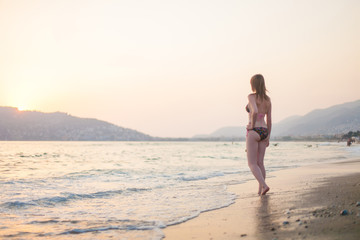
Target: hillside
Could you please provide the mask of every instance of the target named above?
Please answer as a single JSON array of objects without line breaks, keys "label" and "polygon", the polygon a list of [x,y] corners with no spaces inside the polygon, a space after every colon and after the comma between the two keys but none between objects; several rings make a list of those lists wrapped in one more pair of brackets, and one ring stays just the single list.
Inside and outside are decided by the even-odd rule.
[{"label": "hillside", "polygon": [[311,112],[301,117],[298,117],[292,120],[285,120],[280,122],[274,126],[273,136],[303,136],[326,135],[331,135],[347,133],[347,132],[360,130],[360,100],[356,101],[333,106],[325,109],[318,109]]},{"label": "hillside", "polygon": [[137,131],[117,126],[113,124],[95,119],[74,117],[65,113],[58,112],[52,113],[45,113],[34,111],[20,111],[16,108],[8,107],[0,107],[0,140],[43,140],[54,141],[58,140],[81,141],[144,141],[154,139],[150,136]]},{"label": "hillside", "polygon": [[[303,116],[292,116],[278,123],[273,124],[272,137],[289,136],[305,136],[328,135],[343,134],[352,131],[356,131],[360,130],[360,100],[356,101],[337,105],[324,109],[317,109]],[[240,138],[244,138],[246,133],[245,126],[237,126],[235,127],[223,127],[208,135],[197,135],[193,138],[220,138],[225,139]]]}]

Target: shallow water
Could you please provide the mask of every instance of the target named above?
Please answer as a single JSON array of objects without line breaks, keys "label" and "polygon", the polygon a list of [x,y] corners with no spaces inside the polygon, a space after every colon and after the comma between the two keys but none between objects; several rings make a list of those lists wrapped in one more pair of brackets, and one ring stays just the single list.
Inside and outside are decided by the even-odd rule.
[{"label": "shallow water", "polygon": [[[236,196],[226,191],[227,185],[243,183],[253,178],[247,167],[244,143],[196,142],[0,142],[0,238],[26,239],[44,237],[54,239],[74,238],[81,239],[159,239],[163,237],[162,229],[167,226],[179,223],[195,217],[201,212],[228,206],[233,203]],[[267,150],[265,162],[268,172],[322,162],[328,162],[349,159],[360,155],[359,146],[346,147],[344,143],[273,142]]]}]

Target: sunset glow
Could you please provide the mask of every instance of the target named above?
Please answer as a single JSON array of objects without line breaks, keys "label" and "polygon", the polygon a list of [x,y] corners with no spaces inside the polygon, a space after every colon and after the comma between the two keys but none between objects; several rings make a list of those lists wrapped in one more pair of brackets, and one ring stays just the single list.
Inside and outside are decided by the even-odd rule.
[{"label": "sunset glow", "polygon": [[249,78],[258,72],[264,75],[273,105],[273,118],[276,122],[293,115],[303,115],[312,110],[359,99],[360,77],[360,1],[354,0],[334,1],[290,1],[284,0],[270,1],[209,1],[205,0],[185,1],[87,1],[83,0],[69,1],[21,1],[0,1],[0,102],[0,106],[18,106],[19,110],[31,109],[47,112],[62,111],[76,116],[96,118],[156,136],[171,137],[190,137],[196,134],[209,133],[221,127],[246,125],[247,117],[243,110],[250,92]]}]

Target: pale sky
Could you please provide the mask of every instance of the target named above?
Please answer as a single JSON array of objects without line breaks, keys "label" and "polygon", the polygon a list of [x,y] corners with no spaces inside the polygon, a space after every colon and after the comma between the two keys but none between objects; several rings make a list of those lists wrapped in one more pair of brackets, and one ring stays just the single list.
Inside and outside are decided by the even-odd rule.
[{"label": "pale sky", "polygon": [[249,81],[252,75],[259,73],[264,75],[273,107],[273,119],[275,123],[293,115],[303,115],[313,110],[360,99],[360,0],[352,0],[170,0],[126,1],[96,0],[92,1],[66,0],[53,1],[49,0],[0,0],[0,106],[13,106],[21,109],[48,112],[62,111],[75,116],[94,118],[107,121],[123,127],[134,129],[153,136],[168,137],[190,137],[196,134],[208,134],[221,127],[246,125],[247,115],[244,109],[250,89]]}]

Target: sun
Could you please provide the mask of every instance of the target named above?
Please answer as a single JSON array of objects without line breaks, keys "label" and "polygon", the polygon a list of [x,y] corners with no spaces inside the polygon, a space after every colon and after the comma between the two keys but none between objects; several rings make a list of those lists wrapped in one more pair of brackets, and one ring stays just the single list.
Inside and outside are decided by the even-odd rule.
[{"label": "sun", "polygon": [[24,111],[28,109],[24,106],[19,106],[16,108],[20,111]]}]

